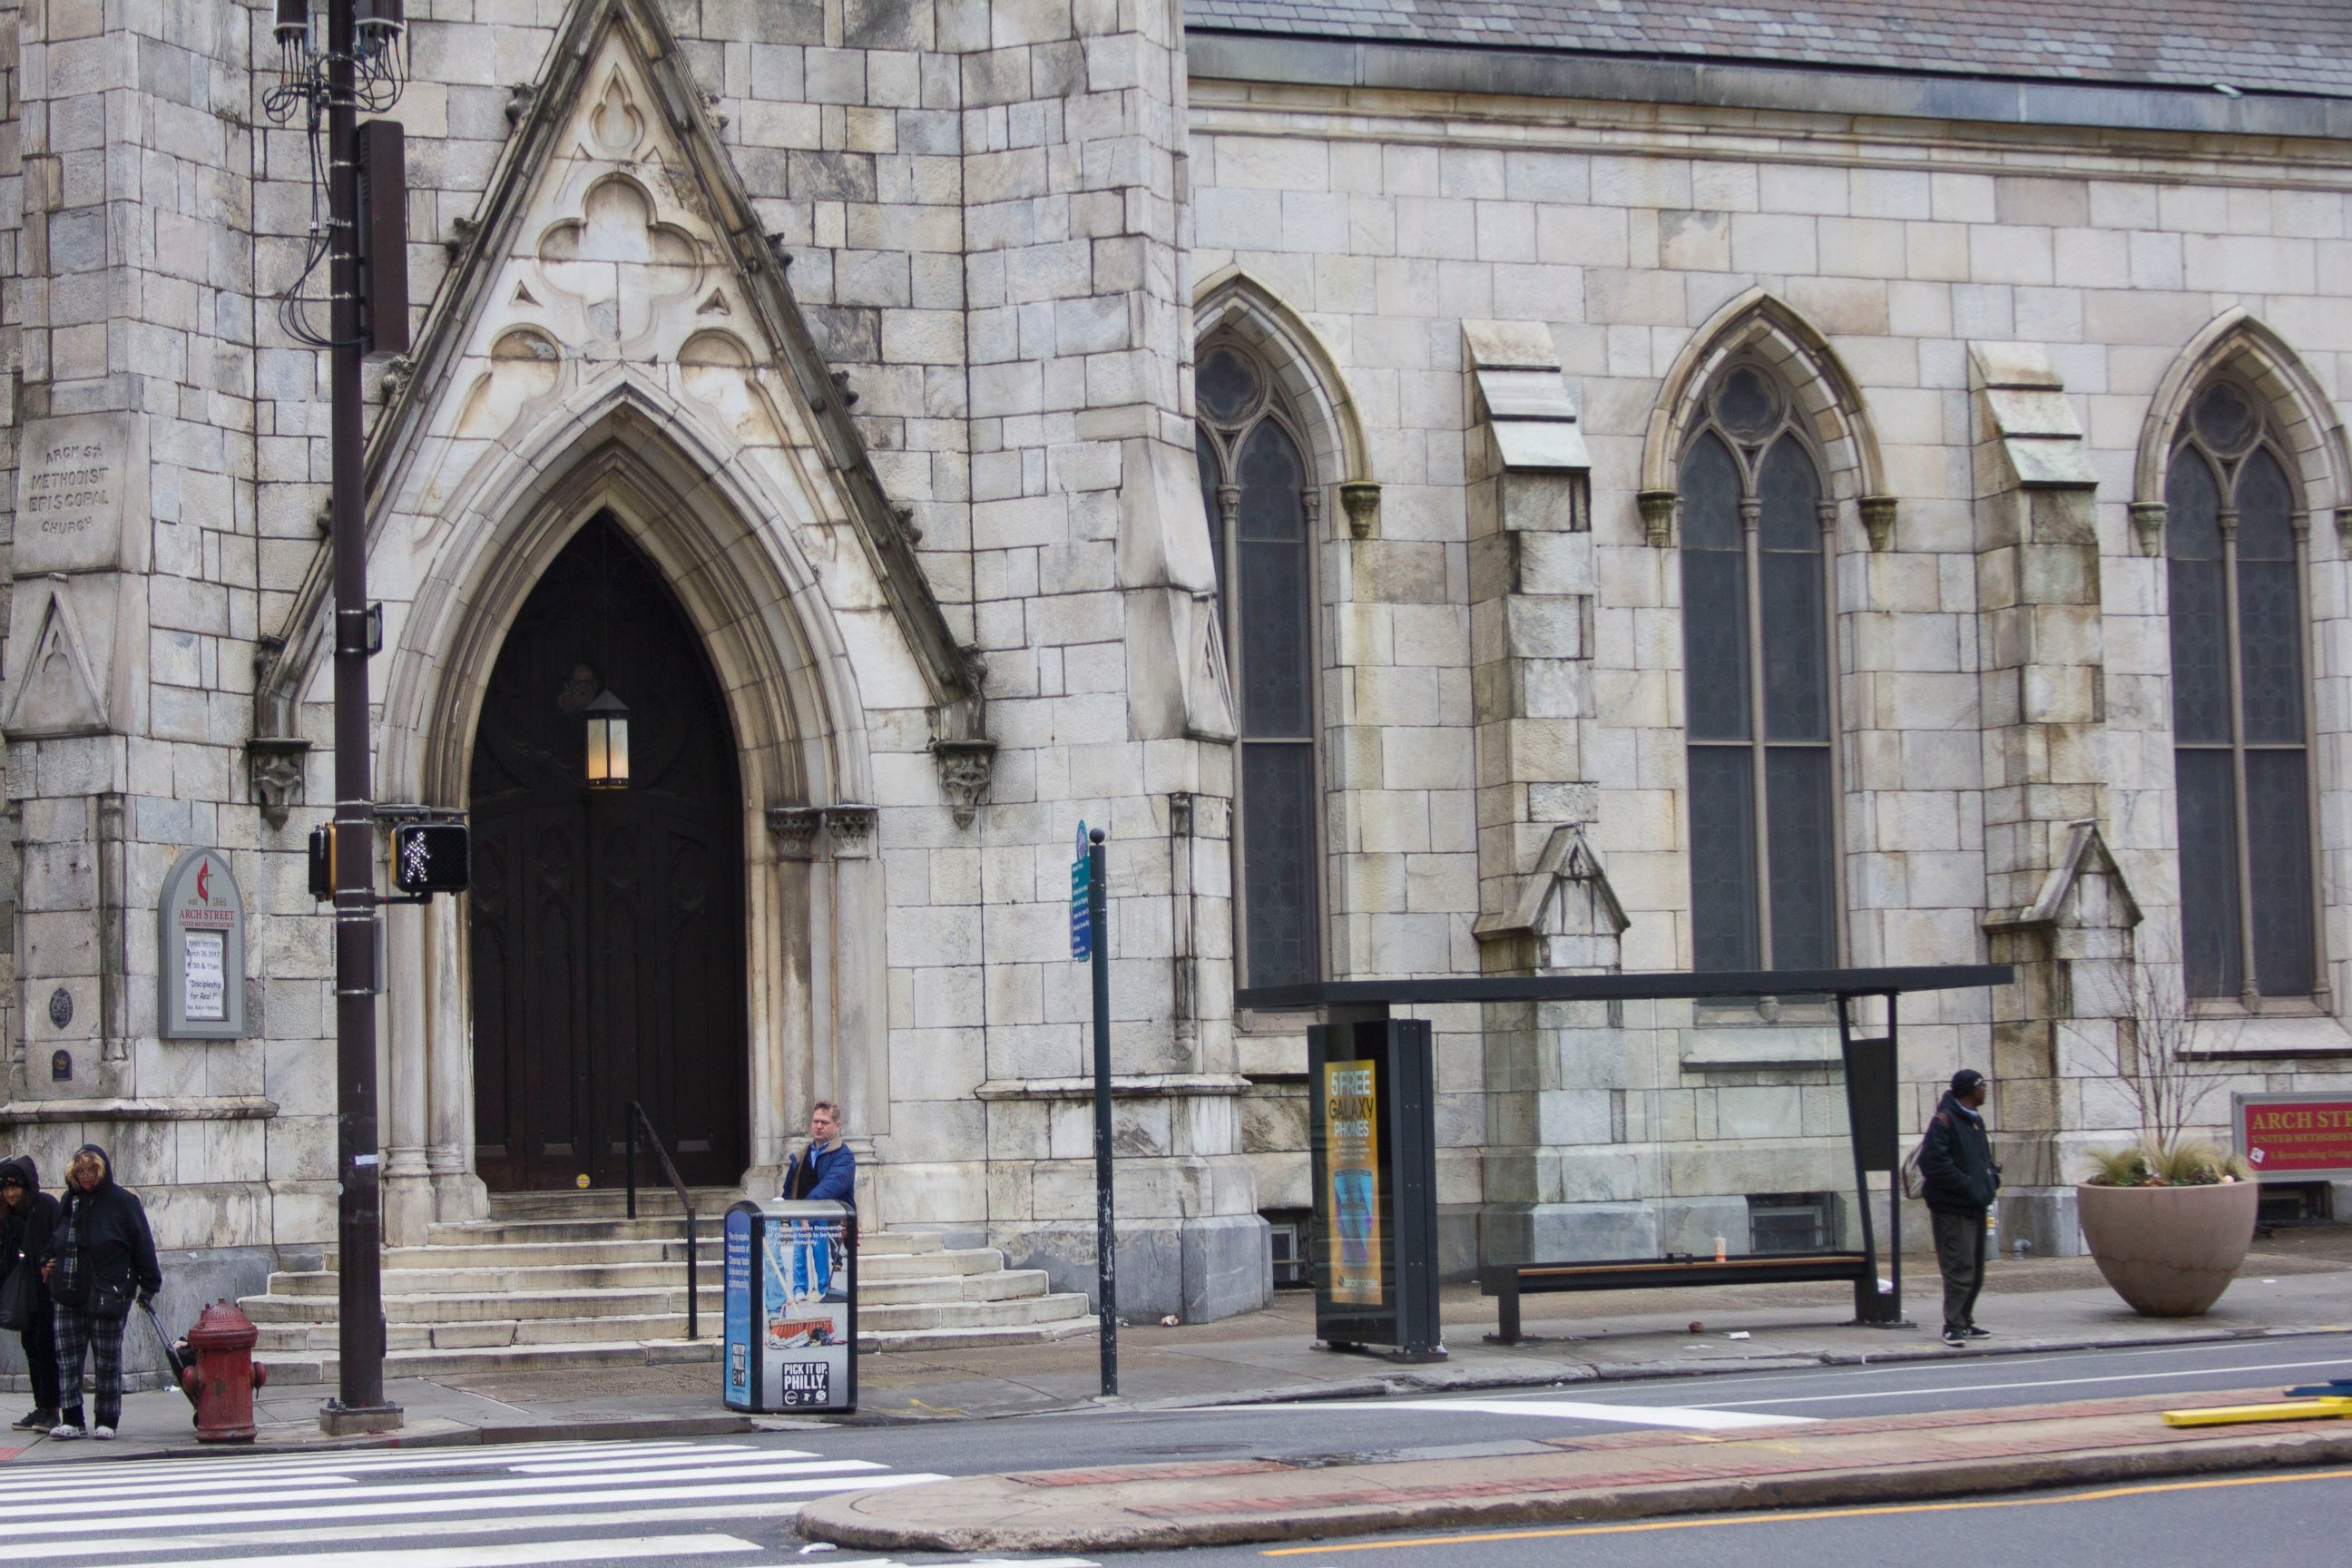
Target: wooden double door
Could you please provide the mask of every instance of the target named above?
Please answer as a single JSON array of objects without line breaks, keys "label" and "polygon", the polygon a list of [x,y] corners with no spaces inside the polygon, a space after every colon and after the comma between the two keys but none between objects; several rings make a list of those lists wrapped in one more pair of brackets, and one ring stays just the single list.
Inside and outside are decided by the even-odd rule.
[{"label": "wooden double door", "polygon": [[[493,669],[471,763],[474,877],[469,902],[478,1172],[493,1190],[571,1189],[583,1174],[599,1188],[623,1181],[628,1102],[641,1101],[689,1184],[731,1184],[744,1170],[749,1121],[741,791],[735,745],[719,689],[696,636],[657,570],[610,520],[599,516],[574,537],[526,601]],[[631,776],[625,789],[589,789],[585,780],[585,703],[608,688],[627,705]],[[661,1182],[657,1164],[641,1156],[639,1182]]]}]

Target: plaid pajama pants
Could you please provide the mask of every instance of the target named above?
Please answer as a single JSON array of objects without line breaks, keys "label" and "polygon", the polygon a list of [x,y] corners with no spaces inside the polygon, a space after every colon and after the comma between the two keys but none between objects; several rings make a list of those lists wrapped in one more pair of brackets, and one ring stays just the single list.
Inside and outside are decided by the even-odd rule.
[{"label": "plaid pajama pants", "polygon": [[96,1317],[59,1303],[54,1308],[54,1328],[64,1424],[82,1426],[82,1372],[86,1349],[93,1358],[96,1387],[94,1425],[116,1429],[120,1426],[122,1399],[122,1347],[129,1316]]}]

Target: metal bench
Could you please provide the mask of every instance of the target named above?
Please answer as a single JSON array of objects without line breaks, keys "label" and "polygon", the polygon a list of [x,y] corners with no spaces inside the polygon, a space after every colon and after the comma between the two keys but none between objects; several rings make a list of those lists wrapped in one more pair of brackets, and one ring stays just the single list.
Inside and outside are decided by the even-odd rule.
[{"label": "metal bench", "polygon": [[1488,1266],[1479,1271],[1481,1293],[1497,1299],[1498,1327],[1492,1342],[1507,1345],[1521,1342],[1521,1299],[1522,1295],[1674,1287],[1768,1283],[1851,1282],[1855,1289],[1857,1318],[1868,1318],[1879,1293],[1876,1268],[1867,1252],[1822,1251],[1819,1252],[1735,1255],[1721,1258],[1686,1254],[1652,1258]]}]

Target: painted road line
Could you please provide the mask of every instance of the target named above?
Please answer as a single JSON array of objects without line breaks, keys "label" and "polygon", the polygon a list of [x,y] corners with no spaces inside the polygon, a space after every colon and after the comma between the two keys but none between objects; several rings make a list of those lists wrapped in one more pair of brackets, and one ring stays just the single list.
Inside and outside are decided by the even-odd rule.
[{"label": "painted road line", "polygon": [[1664,1406],[1549,1399],[1440,1399],[1401,1401],[1334,1400],[1196,1408],[1183,1414],[1324,1413],[1387,1410],[1399,1414],[1425,1411],[1509,1415],[1702,1430],[1730,1430],[1814,1423],[1819,1417],[1791,1415],[1748,1415],[1739,1412],[1696,1406]]},{"label": "painted road line", "polygon": [[1624,1405],[1593,1402],[1555,1400],[1511,1401],[1490,1399],[1415,1400],[1412,1409],[1496,1415],[1529,1415],[1547,1418],[1664,1426],[1697,1430],[1729,1430],[1809,1423],[1818,1418],[1789,1415],[1748,1415],[1739,1412],[1699,1407]]},{"label": "painted road line", "polygon": [[[810,1459],[682,1471],[618,1470],[595,1477],[597,1494],[609,1494],[644,1481],[667,1484],[682,1480],[766,1479],[887,1468],[875,1461]],[[371,1500],[395,1500],[462,1490],[470,1493],[542,1489],[555,1483],[545,1478],[485,1476],[469,1479],[393,1484],[355,1489]],[[180,1492],[176,1487],[146,1487],[95,1497],[68,1494],[83,1511],[122,1511],[170,1503]],[[55,1511],[55,1500],[33,1502],[17,1499],[0,1508],[0,1521],[41,1517]],[[310,1493],[264,1490],[247,1493],[237,1500],[249,1504],[300,1500]]]},{"label": "painted road line", "polygon": [[[223,1467],[216,1467],[211,1475],[196,1478],[152,1479],[118,1470],[103,1478],[77,1478],[72,1481],[25,1482],[0,1489],[0,1509],[14,1501],[67,1500],[250,1490],[258,1483],[254,1478],[223,1476]],[[360,1483],[349,1475],[324,1474],[267,1478],[268,1486],[347,1490]]]},{"label": "painted road line", "polygon": [[[0,1500],[17,1490],[68,1486],[110,1486],[132,1478],[143,1481],[202,1481],[230,1475],[247,1479],[321,1475],[342,1477],[425,1468],[509,1468],[532,1457],[527,1448],[511,1449],[453,1448],[300,1456],[227,1455],[194,1461],[120,1460],[92,1459],[48,1462],[0,1478]],[[758,1452],[777,1458],[814,1458],[808,1451],[666,1443],[627,1449],[630,1458],[734,1450]],[[565,1451],[612,1454],[615,1445],[563,1445]]]},{"label": "painted road line", "polygon": [[2273,1475],[2242,1476],[2137,1485],[2083,1492],[2031,1495],[2005,1498],[1680,1518],[1622,1523],[1472,1533],[1265,1549],[1260,1555],[1271,1557],[1434,1548],[1453,1548],[1491,1542],[1694,1530],[1727,1529],[1767,1524],[1801,1524],[1851,1518],[2055,1506],[2120,1500],[2163,1493],[2352,1479],[2352,1470],[2338,1469]]},{"label": "painted road line", "polygon": [[[726,1465],[761,1463],[783,1456],[786,1451],[750,1448],[730,1452],[695,1451],[677,1455],[640,1458],[633,1456],[625,1462],[632,1470],[649,1470],[658,1468],[699,1464]],[[506,1467],[518,1473],[548,1476],[595,1475],[609,1468],[614,1461],[604,1458],[517,1464]]]},{"label": "painted road line", "polygon": [[[762,1551],[759,1544],[729,1535],[708,1533],[648,1537],[585,1539],[463,1547],[410,1548],[284,1555],[209,1558],[202,1560],[201,1568],[535,1568],[551,1564],[710,1555]],[[126,1563],[110,1568],[148,1568],[144,1563]]]},{"label": "painted road line", "polygon": [[2151,1372],[2056,1379],[1972,1384],[1775,1398],[1706,1402],[1698,1408],[1740,1407],[1772,1405],[1801,1405],[1926,1395],[2060,1387],[2202,1377],[2235,1377],[2255,1373],[2294,1371],[2347,1365],[2344,1357],[2327,1360]]},{"label": "painted road line", "polygon": [[[559,1521],[541,1517],[456,1520],[411,1523],[403,1531],[413,1539],[434,1540],[560,1528],[594,1530],[707,1521],[740,1523],[753,1519],[784,1519],[798,1515],[803,1502],[743,1498],[730,1503],[688,1507],[619,1510],[568,1515]],[[0,1563],[99,1556],[131,1551],[189,1552],[217,1549],[326,1544],[380,1539],[383,1531],[372,1522],[312,1528],[177,1535],[168,1542],[114,1538],[61,1541],[0,1541]],[[848,1568],[845,1564],[827,1564],[825,1568]]]},{"label": "painted road line", "polygon": [[[520,1495],[451,1495],[406,1500],[336,1502],[325,1507],[304,1509],[288,1507],[145,1514],[130,1518],[44,1521],[37,1527],[50,1537],[238,1524],[292,1523],[306,1520],[345,1519],[415,1519],[436,1514],[574,1507],[583,1503],[613,1500],[610,1486],[587,1489]],[[782,1479],[766,1481],[751,1494],[764,1499],[785,1494],[813,1495],[830,1491],[873,1489],[945,1479],[937,1474],[868,1474],[802,1479]],[[634,1491],[628,1500],[640,1505],[659,1501],[698,1501],[745,1497],[747,1489],[739,1484],[651,1487]]]}]

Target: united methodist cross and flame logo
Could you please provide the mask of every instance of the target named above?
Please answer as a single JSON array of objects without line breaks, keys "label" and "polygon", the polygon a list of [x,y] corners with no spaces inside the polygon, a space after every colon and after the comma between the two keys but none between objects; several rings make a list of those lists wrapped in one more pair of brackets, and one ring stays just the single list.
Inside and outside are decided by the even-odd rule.
[{"label": "united methodist cross and flame logo", "polygon": [[200,861],[195,879],[195,888],[200,902],[208,906],[210,902],[208,886],[210,862],[208,858]]}]

